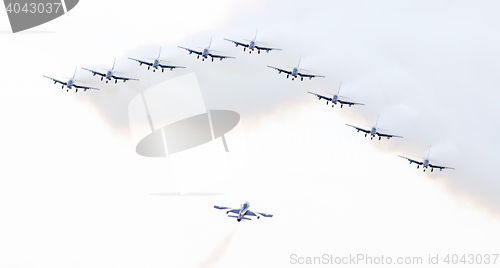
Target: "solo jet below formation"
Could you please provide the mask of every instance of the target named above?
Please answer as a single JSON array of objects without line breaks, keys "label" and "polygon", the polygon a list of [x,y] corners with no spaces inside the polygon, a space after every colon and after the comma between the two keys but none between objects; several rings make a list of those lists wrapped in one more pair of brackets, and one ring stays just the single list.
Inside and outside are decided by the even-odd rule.
[{"label": "solo jet below formation", "polygon": [[[415,163],[417,164],[417,170],[422,164],[423,168],[423,173],[429,167],[431,168],[431,172],[433,172],[433,169],[436,168],[440,170],[441,171],[444,169],[455,169],[451,167],[440,166],[432,164],[429,161],[432,159],[429,159],[430,152],[431,148],[429,148],[429,150],[428,154],[426,158],[425,157],[423,161],[424,162],[415,160],[399,155],[398,156],[400,157],[408,160],[410,164]],[[435,161],[435,160],[431,160],[433,161]]]},{"label": "solo jet below formation", "polygon": [[115,64],[116,58],[115,60],[112,67],[112,68],[107,70],[106,74],[82,67],[82,69],[86,70],[93,73],[94,77],[97,74],[101,76],[101,80],[102,82],[103,78],[106,78],[106,82],[107,84],[109,80],[114,79],[115,79],[115,85],[117,82],[117,80],[123,80],[123,82],[126,82],[128,80],[134,80],[139,81],[139,79],[123,77],[116,76],[113,74],[121,72],[118,72],[114,71]]},{"label": "solo jet below formation", "polygon": [[224,38],[224,40],[229,41],[235,44],[236,47],[241,46],[243,46],[243,51],[245,51],[247,47],[248,48],[250,53],[256,49],[257,49],[259,55],[261,50],[265,50],[267,53],[272,50],[277,50],[281,51],[283,49],[275,48],[264,47],[262,46],[256,45],[257,43],[261,43],[256,41],[257,31],[256,32],[255,36],[253,40],[249,40],[243,39],[250,42],[249,44],[239,42]]},{"label": "solo jet below formation", "polygon": [[335,104],[340,103],[341,107],[342,108],[344,104],[349,106],[350,107],[353,105],[365,105],[361,103],[351,102],[339,99],[339,97],[341,97],[346,98],[344,97],[339,95],[341,85],[340,83],[338,92],[331,97],[327,97],[319,94],[308,91],[307,92],[314,95],[318,97],[318,100],[324,99],[328,101],[326,102],[327,106],[329,101],[333,102],[332,103],[332,107],[334,107]]},{"label": "solo jet below formation", "polygon": [[387,139],[390,139],[392,137],[397,137],[402,138],[404,137],[390,134],[386,134],[378,132],[377,130],[380,130],[380,128],[377,128],[378,121],[378,117],[377,116],[377,120],[374,126],[369,130],[368,130],[358,127],[348,124],[345,125],[355,128],[356,130],[357,128],[357,132],[361,131],[365,132],[365,138],[369,133],[371,137],[372,140],[376,135],[379,136],[379,140],[383,137],[387,137]]},{"label": "solo jet below formation", "polygon": [[181,66],[166,65],[159,63],[161,62],[165,62],[165,61],[160,59],[161,49],[161,47],[157,58],[148,58],[153,60],[153,62],[142,61],[142,60],[132,58],[128,57],[128,59],[129,59],[139,62],[140,66],[143,64],[149,65],[148,66],[148,71],[151,67],[153,68],[153,72],[155,72],[156,69],[161,68],[162,72],[164,72],[164,69],[170,69],[171,71],[175,68],[186,68]]},{"label": "solo jet below formation", "polygon": [[299,62],[297,66],[295,67],[293,67],[292,71],[290,71],[282,69],[267,65],[267,67],[277,70],[279,73],[280,75],[282,71],[283,72],[287,74],[287,78],[289,78],[289,76],[292,76],[291,80],[292,79],[293,80],[299,76],[300,76],[302,82],[304,77],[306,77],[311,80],[314,77],[324,77],[326,76],[314,75],[304,74],[298,71],[302,70],[304,69],[299,69],[301,59],[299,57]]},{"label": "solo jet below formation", "polygon": [[199,59],[201,55],[203,61],[208,58],[209,55],[212,59],[212,63],[214,59],[214,58],[218,58],[221,60],[225,58],[234,58],[236,57],[227,56],[212,54],[211,52],[216,50],[213,50],[209,47],[211,47],[212,37],[210,40],[209,46],[203,49],[203,51],[201,52],[187,48],[179,46],[178,47],[186,50],[189,51],[189,55],[190,54],[194,53],[198,55],[197,58]]},{"label": "solo jet below formation", "polygon": [[258,220],[261,216],[266,217],[270,217],[274,216],[272,214],[268,214],[256,212],[253,212],[249,210],[249,206],[250,206],[248,202],[246,202],[242,205],[241,205],[240,209],[233,209],[228,207],[214,206],[214,208],[222,210],[229,210],[225,213],[229,214],[230,213],[238,214],[237,216],[235,215],[228,215],[228,217],[238,218],[236,219],[239,223],[242,219],[247,220],[251,220],[251,219],[244,216],[256,216]]},{"label": "solo jet below formation", "polygon": [[62,84],[62,86],[63,90],[65,85],[67,88],[67,92],[73,87],[75,87],[76,92],[77,92],[79,88],[83,88],[85,92],[88,89],[92,89],[99,90],[99,88],[83,86],[81,86],[73,83],[78,80],[75,79],[76,72],[76,68],[73,77],[68,79],[68,82],[64,82],[44,75],[43,76],[52,80],[53,82],[54,80],[54,84],[58,83]]}]

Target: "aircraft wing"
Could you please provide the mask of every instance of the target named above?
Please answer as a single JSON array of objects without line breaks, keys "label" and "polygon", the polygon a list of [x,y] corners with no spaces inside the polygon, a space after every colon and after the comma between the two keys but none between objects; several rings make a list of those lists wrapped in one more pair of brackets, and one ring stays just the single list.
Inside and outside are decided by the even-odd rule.
[{"label": "aircraft wing", "polygon": [[314,95],[320,99],[324,99],[328,101],[331,101],[332,98],[328,97],[318,94],[308,91],[307,92]]},{"label": "aircraft wing", "polygon": [[106,75],[102,73],[89,69],[85,68],[82,67],[82,69],[86,70],[93,73],[93,75],[96,75],[97,74],[101,76],[105,77]]},{"label": "aircraft wing", "polygon": [[172,69],[177,68],[185,68],[187,67],[180,66],[176,66],[166,65],[160,64],[158,65],[162,68]]},{"label": "aircraft wing", "polygon": [[362,131],[366,133],[370,133],[370,130],[366,130],[362,128],[357,127],[349,124],[346,124],[346,125],[354,128],[359,131]]},{"label": "aircraft wing", "polygon": [[273,215],[271,214],[262,213],[258,212],[254,212],[257,214],[264,217],[273,217]]},{"label": "aircraft wing", "polygon": [[42,76],[52,80],[53,81],[55,82],[53,83],[60,83],[64,85],[67,85],[67,82],[65,82],[49,77],[44,75]]},{"label": "aircraft wing", "polygon": [[237,209],[232,209],[227,211],[229,212],[227,213],[232,213],[239,214],[239,211],[241,210]]},{"label": "aircraft wing", "polygon": [[387,138],[395,137],[402,138],[404,137],[396,135],[388,134],[387,134],[376,132],[377,135],[383,137],[389,137]]},{"label": "aircraft wing", "polygon": [[222,210],[231,209],[230,207],[216,206],[214,206],[214,208]]},{"label": "aircraft wing", "polygon": [[271,66],[267,65],[267,67],[277,70],[280,74],[282,72],[286,73],[290,75],[292,72],[290,71],[285,70]]},{"label": "aircraft wing", "polygon": [[362,103],[351,102],[338,99],[338,103],[339,102],[342,104],[351,106],[352,105],[366,105]]},{"label": "aircraft wing", "polygon": [[298,75],[302,77],[306,77],[312,79],[310,78],[317,77],[322,77],[324,78],[325,76],[318,75],[314,75],[304,74],[299,72]]},{"label": "aircraft wing", "polygon": [[214,206],[214,208],[222,210],[228,210],[227,213],[232,213],[239,214],[239,209],[233,209],[229,207],[218,206]]},{"label": "aircraft wing", "polygon": [[129,57],[127,58],[138,62],[142,64],[145,64],[151,66],[154,64],[149,62],[148,62],[137,59],[131,58]]},{"label": "aircraft wing", "polygon": [[86,91],[87,89],[91,89],[100,90],[99,88],[84,86],[82,86],[74,84],[72,85],[77,88],[82,88]]},{"label": "aircraft wing", "polygon": [[123,80],[124,82],[128,80],[134,80],[139,81],[139,79],[132,78],[122,77],[117,76],[113,75],[111,77],[117,80]]},{"label": "aircraft wing", "polygon": [[213,54],[209,53],[208,55],[212,57],[213,58],[218,58],[222,60],[222,59],[227,58],[232,58],[234,59],[235,57],[228,56],[218,55]]},{"label": "aircraft wing", "polygon": [[414,163],[415,163],[419,165],[423,165],[423,162],[415,160],[399,155],[398,156],[405,159],[406,159],[411,163],[409,164]]},{"label": "aircraft wing", "polygon": [[444,169],[455,169],[451,167],[440,166],[431,164],[428,165],[433,168],[437,168],[441,170]]},{"label": "aircraft wing", "polygon": [[193,53],[200,55],[203,53],[201,52],[199,52],[195,50],[191,50],[191,49],[179,46],[178,47],[186,50],[190,52],[190,54]]},{"label": "aircraft wing", "polygon": [[231,40],[224,38],[224,40],[229,41],[237,45],[244,46],[244,47],[248,47],[250,45],[239,42]]},{"label": "aircraft wing", "polygon": [[272,48],[259,46],[255,46],[255,48],[257,48],[259,50],[271,51],[272,50],[277,50],[281,51],[283,49],[276,48]]}]

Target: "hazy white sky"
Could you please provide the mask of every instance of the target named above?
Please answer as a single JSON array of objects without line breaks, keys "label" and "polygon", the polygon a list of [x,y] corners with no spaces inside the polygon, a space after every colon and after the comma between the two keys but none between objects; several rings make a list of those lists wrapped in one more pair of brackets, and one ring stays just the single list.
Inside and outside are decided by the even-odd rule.
[{"label": "hazy white sky", "polygon": [[[51,22],[22,33],[8,35],[9,25],[6,14],[0,12],[2,79],[0,83],[0,109],[3,126],[0,178],[0,267],[228,267],[279,267],[290,266],[290,254],[305,256],[364,254],[395,257],[440,255],[441,261],[446,254],[491,254],[498,253],[500,198],[497,166],[499,145],[496,139],[498,124],[499,48],[497,2],[437,1],[259,1],[240,3],[229,1],[140,2],[127,4],[122,1],[81,1],[71,12]],[[148,87],[195,72],[207,109],[230,109],[241,115],[248,161],[245,168],[233,169],[233,177],[222,182],[207,183],[202,192],[224,194],[209,196],[182,196],[150,195],[181,192],[181,183],[172,177],[171,163],[164,159],[144,158],[135,153],[136,139],[132,136],[128,106],[131,100]],[[75,67],[109,68],[117,57],[116,70],[142,81],[106,85],[81,69],[76,76],[87,85],[101,87],[100,91],[68,93],[41,75],[62,79],[71,76]],[[237,206],[248,200],[254,210],[274,214],[274,218],[238,223],[212,205]],[[335,92],[342,81],[342,94],[367,106],[338,109],[327,106],[305,91]],[[160,45],[164,58],[187,69],[155,74],[125,58],[156,57]],[[396,156],[400,154],[410,157],[423,156],[432,144],[431,158],[457,169],[426,174]],[[344,124],[372,125],[380,114],[379,126],[405,139],[371,141]],[[205,47],[213,36],[212,48],[237,59],[203,63],[176,46]],[[257,39],[283,51],[257,55],[244,52],[222,38],[237,40],[251,39],[259,28]],[[292,82],[265,65],[283,67],[296,65],[302,55],[301,67],[327,78]],[[211,177],[200,169],[194,177]]]}]

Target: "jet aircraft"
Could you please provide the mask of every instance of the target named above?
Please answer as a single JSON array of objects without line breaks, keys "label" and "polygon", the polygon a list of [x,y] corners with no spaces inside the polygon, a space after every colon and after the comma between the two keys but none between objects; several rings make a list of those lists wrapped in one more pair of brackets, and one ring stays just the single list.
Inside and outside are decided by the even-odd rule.
[{"label": "jet aircraft", "polygon": [[369,130],[368,130],[358,127],[348,124],[345,125],[355,128],[357,131],[357,132],[361,131],[365,132],[365,137],[369,134],[370,134],[372,141],[374,137],[377,136],[379,137],[379,141],[382,137],[387,137],[387,139],[391,139],[389,138],[394,137],[404,138],[401,136],[396,135],[381,133],[377,131],[380,130],[384,130],[380,128],[377,128],[378,121],[378,117],[377,116],[377,120],[374,126]]},{"label": "jet aircraft", "polygon": [[216,52],[209,47],[211,47],[212,37],[210,40],[209,46],[204,48],[202,52],[179,46],[178,47],[186,50],[189,51],[189,55],[190,54],[194,53],[198,55],[197,58],[198,59],[199,59],[201,55],[202,59],[202,62],[210,56],[212,60],[213,63],[214,59],[214,58],[218,58],[221,60],[225,58],[234,58],[236,57],[227,56],[212,54],[212,52]]},{"label": "jet aircraft", "polygon": [[253,212],[249,210],[249,206],[250,206],[249,202],[245,202],[239,209],[233,209],[228,207],[214,206],[214,208],[222,210],[227,210],[226,214],[232,213],[238,215],[228,215],[228,217],[236,218],[239,223],[242,219],[247,220],[252,220],[249,218],[244,216],[256,216],[259,220],[260,216],[267,217],[271,217],[274,215],[270,214],[255,212]]},{"label": "jet aircraft", "polygon": [[[430,167],[432,173],[434,168],[438,169],[441,171],[444,169],[455,169],[451,167],[450,167],[435,165],[430,163],[429,155],[430,155],[431,148],[430,146],[427,157],[423,158],[423,161],[414,160],[403,156],[399,155],[398,156],[405,159],[409,161],[409,164],[416,163],[417,165],[417,170],[422,164],[423,168],[423,172],[425,172],[426,169]],[[434,161],[436,160],[431,160]]]},{"label": "jet aircraft", "polygon": [[76,68],[73,77],[69,78],[67,82],[64,82],[44,75],[43,76],[54,81],[54,84],[58,83],[62,84],[62,88],[63,90],[66,85],[67,89],[67,92],[74,87],[77,93],[79,88],[83,88],[85,92],[88,89],[92,89],[99,90],[99,88],[84,86],[78,85],[73,82],[77,81],[75,78],[76,72]]},{"label": "jet aircraft", "polygon": [[229,41],[235,44],[236,47],[241,46],[243,47],[243,51],[245,51],[248,47],[249,53],[250,53],[256,49],[259,55],[261,50],[265,50],[267,53],[272,50],[277,50],[281,51],[283,49],[266,47],[262,46],[256,44],[261,43],[256,41],[257,31],[256,32],[254,39],[250,40],[249,40],[244,39],[250,43],[244,43],[228,39],[224,38],[224,40]]},{"label": "jet aircraft", "polygon": [[329,102],[332,102],[332,107],[334,107],[334,105],[340,103],[340,106],[342,109],[343,105],[349,105],[350,108],[353,105],[365,105],[362,103],[351,102],[340,99],[340,97],[345,98],[345,97],[339,95],[340,91],[341,84],[340,83],[338,92],[331,97],[327,97],[313,92],[307,91],[309,93],[314,95],[319,98],[317,99],[319,100],[323,99],[327,100],[326,104],[328,105]]},{"label": "jet aircraft", "polygon": [[282,71],[283,72],[287,74],[287,78],[289,78],[289,76],[292,76],[291,80],[293,80],[298,77],[300,76],[302,82],[304,77],[309,78],[310,80],[314,77],[323,77],[325,76],[315,75],[306,74],[299,72],[304,70],[299,68],[301,59],[299,57],[299,62],[297,66],[295,67],[290,71],[282,69],[268,65],[266,66],[268,67],[277,70],[280,75]]},{"label": "jet aircraft", "polygon": [[115,85],[117,82],[117,80],[123,80],[123,82],[126,82],[128,80],[134,80],[139,81],[139,79],[123,77],[117,76],[113,74],[117,73],[121,73],[114,71],[114,70],[116,59],[115,60],[111,69],[110,70],[109,68],[105,74],[100,72],[95,71],[90,69],[84,68],[82,66],[82,69],[86,70],[93,73],[93,76],[97,75],[96,74],[101,76],[101,80],[102,82],[103,78],[106,78],[106,82],[107,84],[109,80],[115,79]]},{"label": "jet aircraft", "polygon": [[157,58],[147,58],[153,60],[153,62],[150,62],[137,59],[128,57],[128,59],[130,59],[139,62],[140,67],[143,64],[148,65],[148,69],[149,71],[151,67],[153,68],[153,72],[155,72],[156,69],[161,68],[162,72],[164,72],[164,69],[170,69],[171,71],[175,68],[186,68],[181,66],[167,65],[160,63],[165,61],[160,59],[161,49],[161,47]]}]

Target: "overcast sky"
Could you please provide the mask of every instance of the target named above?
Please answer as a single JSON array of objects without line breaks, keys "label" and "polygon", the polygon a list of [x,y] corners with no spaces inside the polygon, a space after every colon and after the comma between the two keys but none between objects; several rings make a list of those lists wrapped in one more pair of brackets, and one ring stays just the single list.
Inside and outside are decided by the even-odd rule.
[{"label": "overcast sky", "polygon": [[[214,267],[282,267],[290,265],[290,254],[305,256],[364,254],[376,256],[422,256],[426,262],[428,254],[488,254],[498,253],[500,202],[498,123],[499,47],[497,1],[436,1],[257,1],[237,3],[230,1],[201,1],[125,3],[121,1],[82,1],[63,17],[27,31],[11,35],[6,13],[0,13],[2,76],[0,84],[0,108],[3,125],[0,179],[0,267]],[[206,109],[225,109],[239,112],[242,122],[234,132],[237,151],[224,161],[219,140],[189,151],[193,168],[184,174],[173,166],[180,158],[146,158],[135,153],[137,123],[131,120],[129,105],[143,90],[195,75]],[[81,84],[100,87],[101,91],[67,92],[41,75],[62,79],[71,76],[76,66],[94,69],[110,68],[116,58],[115,70],[141,80],[106,84],[80,68],[75,75]],[[248,200],[252,210],[276,215],[274,217],[237,223],[212,205],[236,207]],[[187,69],[154,73],[126,58],[156,57],[162,45],[162,58]],[[397,156],[424,157],[432,145],[430,158],[457,169],[424,173]],[[244,52],[223,38],[241,41],[253,38],[258,28],[257,40],[284,50],[260,54]],[[325,94],[336,92],[341,81],[341,94],[366,106],[333,108],[306,92]],[[203,62],[176,46],[198,49],[207,46],[212,36],[212,48],[237,59]],[[293,82],[265,65],[287,68],[297,65],[300,56],[305,72],[327,77]],[[379,115],[378,126],[404,139],[372,140],[344,125],[372,126]],[[227,164],[223,169],[232,171],[221,181],[213,178],[218,176],[201,168],[205,153]],[[189,188],[203,195],[175,196],[180,192],[189,192]],[[205,178],[197,188],[183,179],[192,182]]]}]

